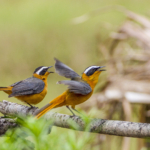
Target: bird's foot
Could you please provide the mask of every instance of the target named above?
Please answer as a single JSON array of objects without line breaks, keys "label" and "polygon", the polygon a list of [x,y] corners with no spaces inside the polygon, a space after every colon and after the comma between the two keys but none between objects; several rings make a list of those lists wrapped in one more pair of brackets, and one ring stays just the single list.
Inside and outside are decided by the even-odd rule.
[{"label": "bird's foot", "polygon": [[76,117],[76,115],[71,115],[70,118]]},{"label": "bird's foot", "polygon": [[38,109],[38,107],[32,106],[30,108]]},{"label": "bird's foot", "polygon": [[29,111],[33,109],[36,109],[34,110],[38,109],[38,107],[32,106],[28,108]]},{"label": "bird's foot", "polygon": [[80,116],[76,115],[71,115],[70,118],[72,118],[76,117],[81,118]]}]

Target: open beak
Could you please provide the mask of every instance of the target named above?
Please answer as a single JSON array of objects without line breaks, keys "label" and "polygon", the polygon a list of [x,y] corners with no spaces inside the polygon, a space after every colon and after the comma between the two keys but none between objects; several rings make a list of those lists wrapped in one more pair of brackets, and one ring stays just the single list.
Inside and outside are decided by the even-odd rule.
[{"label": "open beak", "polygon": [[104,66],[100,66],[98,70],[99,71],[107,71],[104,69],[100,69],[106,67]]},{"label": "open beak", "polygon": [[[53,73],[55,72],[49,71],[46,72]],[[52,67],[54,66],[49,66],[48,69]]]}]

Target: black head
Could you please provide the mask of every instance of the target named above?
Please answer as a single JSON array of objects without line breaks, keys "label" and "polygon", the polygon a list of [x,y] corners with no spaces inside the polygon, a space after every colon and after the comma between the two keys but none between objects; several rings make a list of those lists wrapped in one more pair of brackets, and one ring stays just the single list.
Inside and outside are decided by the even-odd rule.
[{"label": "black head", "polygon": [[104,70],[98,70],[104,67],[106,66],[91,66],[87,68],[86,68],[84,72],[87,76],[91,76],[92,75],[97,71],[106,71]]},{"label": "black head", "polygon": [[[45,74],[49,68],[53,67],[51,66],[49,67],[41,66],[37,68],[36,68],[34,72],[34,74],[42,75],[46,75]],[[52,73],[51,71],[50,73]]]}]

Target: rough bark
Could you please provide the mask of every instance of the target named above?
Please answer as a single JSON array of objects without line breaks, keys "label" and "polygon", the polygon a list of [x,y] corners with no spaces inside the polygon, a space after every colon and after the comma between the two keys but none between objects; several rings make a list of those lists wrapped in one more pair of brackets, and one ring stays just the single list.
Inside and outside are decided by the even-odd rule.
[{"label": "rough bark", "polygon": [[5,133],[8,129],[16,127],[17,125],[13,119],[11,119],[7,118],[9,119],[0,117],[0,136],[4,134],[5,134]]},{"label": "rough bark", "polygon": [[[54,126],[71,129],[83,131],[92,132],[96,133],[114,135],[118,136],[135,137],[150,137],[150,124],[144,123],[136,123],[124,121],[107,120],[101,119],[89,119],[89,123],[85,123],[80,117],[76,116],[72,117],[68,115],[61,114],[52,112],[48,112],[45,116],[45,119],[52,119],[54,124]],[[36,110],[37,112],[38,108],[29,108],[29,107],[6,101],[2,101],[4,102],[0,102],[0,112],[6,115],[12,115],[10,116],[17,115],[26,115],[30,114],[31,116]],[[5,131],[11,127],[15,127],[17,125],[10,119],[0,118],[0,134],[4,134]]]}]

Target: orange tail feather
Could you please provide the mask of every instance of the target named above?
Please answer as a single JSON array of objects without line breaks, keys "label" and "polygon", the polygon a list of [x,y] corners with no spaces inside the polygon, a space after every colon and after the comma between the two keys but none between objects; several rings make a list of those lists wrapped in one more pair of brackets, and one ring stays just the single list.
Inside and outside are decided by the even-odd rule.
[{"label": "orange tail feather", "polygon": [[0,87],[0,91],[7,91],[12,89],[12,87]]},{"label": "orange tail feather", "polygon": [[65,99],[66,95],[65,97],[66,94],[64,92],[63,94],[59,96],[54,99],[48,104],[41,108],[37,113],[35,117],[35,118],[39,119],[41,117],[50,110],[54,108],[59,107],[65,105],[64,103]]}]

